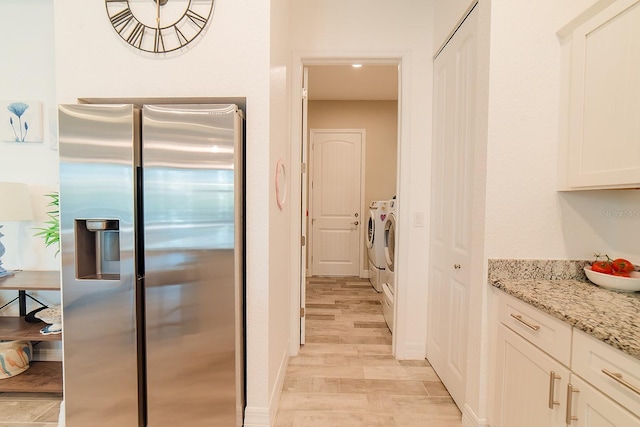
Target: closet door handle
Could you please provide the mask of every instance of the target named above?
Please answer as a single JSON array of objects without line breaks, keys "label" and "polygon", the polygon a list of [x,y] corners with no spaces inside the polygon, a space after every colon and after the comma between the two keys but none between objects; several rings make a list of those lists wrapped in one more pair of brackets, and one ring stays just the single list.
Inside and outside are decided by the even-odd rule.
[{"label": "closet door handle", "polygon": [[554,397],[555,391],[555,380],[560,379],[562,378],[553,371],[550,372],[549,389],[549,398],[548,405],[549,409],[554,409],[554,405],[560,405],[560,402],[555,400],[555,395]]},{"label": "closet door handle", "polygon": [[510,316],[517,320],[529,328],[537,332],[540,328],[540,326],[536,325],[533,324],[523,319],[521,315],[511,313]]},{"label": "closet door handle", "polygon": [[637,387],[627,381],[623,378],[622,374],[612,372],[606,369],[602,369],[601,371],[606,375],[613,379],[617,382],[631,390],[637,394],[640,394],[640,388]]},{"label": "closet door handle", "polygon": [[566,418],[565,420],[567,425],[571,425],[572,421],[574,421],[578,420],[578,417],[572,415],[572,394],[574,393],[578,393],[579,389],[572,386],[572,384],[568,384],[567,387],[567,401],[566,414]]}]

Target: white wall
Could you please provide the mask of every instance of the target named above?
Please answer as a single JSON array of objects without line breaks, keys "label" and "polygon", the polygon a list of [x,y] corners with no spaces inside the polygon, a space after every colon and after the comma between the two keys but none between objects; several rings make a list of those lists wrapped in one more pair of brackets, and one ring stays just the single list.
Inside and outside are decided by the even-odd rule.
[{"label": "white wall", "polygon": [[42,227],[46,217],[48,199],[43,195],[58,189],[58,152],[54,149],[57,143],[56,111],[53,33],[53,0],[35,0],[27,2],[16,0],[5,0],[0,5],[0,54],[3,65],[0,69],[0,108],[3,120],[7,111],[3,101],[37,100],[43,103],[43,143],[28,143],[0,142],[0,157],[2,164],[0,171],[0,181],[21,182],[29,184],[35,221],[22,223],[7,223],[2,230],[6,236],[2,240],[7,249],[2,265],[8,269],[59,270],[59,258],[55,257],[56,248],[45,249],[41,237],[33,237],[35,227]]},{"label": "white wall", "polygon": [[[1,258],[6,269],[41,270],[60,270],[60,258],[55,255],[57,250],[55,246],[45,247],[41,237],[34,237],[35,227],[44,227],[48,218],[45,212],[54,209],[46,206],[50,200],[43,195],[58,190],[58,166],[57,137],[53,33],[53,0],[35,0],[26,2],[19,0],[5,0],[0,3],[0,55],[3,65],[0,69],[0,110],[4,121],[5,101],[28,100],[42,102],[43,118],[43,143],[30,143],[0,142],[0,181],[27,183],[30,192],[34,217],[34,221],[6,223],[0,232],[6,235],[1,239],[6,248],[6,254]],[[59,342],[44,342],[35,348],[34,357],[38,359],[61,360],[61,346]],[[60,304],[60,292],[43,292],[29,292],[37,299],[47,305]],[[0,295],[0,306],[16,297],[16,291],[2,291]],[[0,315],[19,315],[19,309],[15,302],[1,311]],[[40,306],[27,299],[27,312]],[[0,203],[12,203],[9,199]]]},{"label": "white wall", "polygon": [[[291,178],[291,139],[289,130],[290,122],[291,84],[290,79],[291,59],[290,36],[290,16],[291,0],[271,0],[271,9],[270,119],[270,145],[268,182],[269,190],[270,231],[269,258],[268,262],[270,290],[269,301],[269,356],[270,420],[274,420],[287,366],[290,335],[290,300],[291,286],[295,285],[288,255],[292,245],[297,245],[298,232],[291,230],[292,203],[289,195]],[[283,209],[279,208],[276,202],[275,180],[276,166],[279,160],[285,165],[285,175],[280,177],[280,188],[286,195]]]},{"label": "white wall", "polygon": [[558,258],[591,259],[594,251],[603,251],[614,257],[623,256],[640,262],[640,194],[637,190],[557,193],[557,165],[560,123],[561,65],[561,47],[556,32],[596,1],[586,0],[529,2],[524,0],[492,2],[489,131],[487,183],[486,253],[488,258]]},{"label": "white wall", "polygon": [[[397,306],[401,314],[396,322],[396,355],[401,358],[423,358],[426,353],[426,263],[428,259],[428,227],[412,227],[412,218],[421,213],[428,225],[429,199],[430,164],[432,65],[432,17],[431,2],[418,2],[410,0],[394,1],[392,7],[383,0],[354,0],[347,2],[340,0],[297,0],[292,3],[292,42],[294,53],[294,82],[299,81],[299,63],[326,58],[338,59],[345,58],[396,58],[402,61],[400,73],[401,89],[399,106],[401,110],[398,179],[399,229]],[[293,135],[299,135],[299,127],[298,111],[293,117]],[[298,199],[300,194],[291,194]],[[298,104],[293,104],[294,109],[298,108]]]},{"label": "white wall", "polygon": [[434,43],[433,48],[433,53],[440,49],[462,18],[464,14],[474,2],[476,0],[433,0],[434,8],[434,16],[438,17],[433,22],[433,39]]}]

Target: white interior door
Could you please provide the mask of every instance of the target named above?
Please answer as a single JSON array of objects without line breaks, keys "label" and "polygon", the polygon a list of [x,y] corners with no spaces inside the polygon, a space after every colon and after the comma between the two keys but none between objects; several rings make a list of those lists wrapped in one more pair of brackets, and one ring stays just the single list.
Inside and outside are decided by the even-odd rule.
[{"label": "white interior door", "polygon": [[430,254],[427,353],[427,358],[460,408],[464,402],[465,394],[467,353],[468,305],[470,282],[473,154],[475,110],[476,32],[476,12],[472,12],[434,62],[434,117],[432,181],[431,240]]},{"label": "white interior door", "polygon": [[311,143],[311,212],[312,246],[311,263],[313,275],[340,276],[359,276],[363,234],[360,232],[362,221],[362,183],[364,130],[316,130],[310,131]]}]

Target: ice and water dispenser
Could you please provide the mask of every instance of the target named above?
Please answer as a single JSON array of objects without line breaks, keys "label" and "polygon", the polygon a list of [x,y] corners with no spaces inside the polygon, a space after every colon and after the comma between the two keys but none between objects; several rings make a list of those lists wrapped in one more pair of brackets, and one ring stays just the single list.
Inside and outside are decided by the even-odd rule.
[{"label": "ice and water dispenser", "polygon": [[120,221],[111,219],[75,219],[76,252],[76,278],[92,280],[120,280],[120,246],[119,235]]}]

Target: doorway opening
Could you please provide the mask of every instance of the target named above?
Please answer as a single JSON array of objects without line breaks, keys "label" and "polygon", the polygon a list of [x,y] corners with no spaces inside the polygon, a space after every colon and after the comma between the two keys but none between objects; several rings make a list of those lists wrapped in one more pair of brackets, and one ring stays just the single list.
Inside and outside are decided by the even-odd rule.
[{"label": "doorway opening", "polygon": [[[304,243],[301,247],[299,281],[300,320],[299,324],[300,344],[305,344],[305,307],[307,279],[313,277],[347,276],[368,279],[370,274],[367,246],[367,216],[371,202],[395,199],[398,193],[398,162],[400,126],[400,61],[396,59],[363,60],[302,60],[302,108],[300,136],[300,154],[302,169],[300,186],[301,198],[301,233]],[[353,67],[354,62],[360,63],[362,67]]]}]

